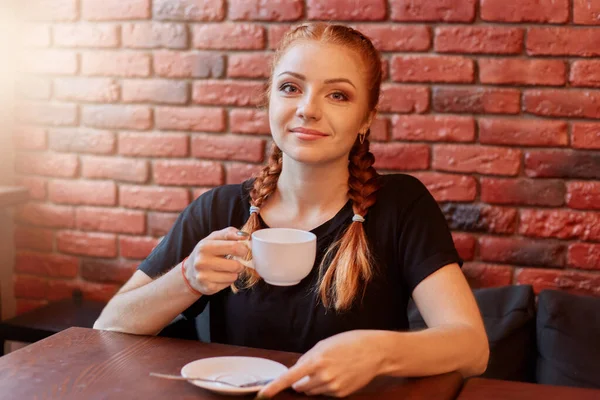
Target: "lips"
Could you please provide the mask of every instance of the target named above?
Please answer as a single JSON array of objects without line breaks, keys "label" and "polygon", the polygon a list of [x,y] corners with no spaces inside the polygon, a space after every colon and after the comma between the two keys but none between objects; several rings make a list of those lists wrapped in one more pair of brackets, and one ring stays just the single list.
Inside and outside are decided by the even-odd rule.
[{"label": "lips", "polygon": [[299,127],[297,128],[290,129],[290,131],[301,135],[304,136],[325,137],[329,135],[317,130],[300,127]]}]

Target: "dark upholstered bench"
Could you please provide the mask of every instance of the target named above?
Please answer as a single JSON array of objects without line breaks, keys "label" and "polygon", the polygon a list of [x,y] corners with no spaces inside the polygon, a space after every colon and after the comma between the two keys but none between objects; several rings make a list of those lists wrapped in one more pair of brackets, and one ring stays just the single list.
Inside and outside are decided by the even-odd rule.
[{"label": "dark upholstered bench", "polygon": [[9,340],[22,342],[31,343],[41,340],[70,327],[83,327],[92,328],[95,321],[107,303],[83,299],[80,292],[75,291],[72,298],[66,299],[52,303],[4,321],[0,321],[0,356],[3,355],[5,341]]}]

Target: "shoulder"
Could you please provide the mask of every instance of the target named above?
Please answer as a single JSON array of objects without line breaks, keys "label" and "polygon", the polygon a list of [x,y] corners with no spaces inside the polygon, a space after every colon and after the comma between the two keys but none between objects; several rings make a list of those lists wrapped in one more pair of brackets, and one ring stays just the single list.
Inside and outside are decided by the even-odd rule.
[{"label": "shoulder", "polygon": [[407,207],[414,203],[424,196],[429,195],[429,191],[421,181],[415,177],[407,174],[395,173],[397,174],[388,174],[380,176],[381,187],[377,194],[377,202],[381,201],[393,204],[397,207]]},{"label": "shoulder", "polygon": [[215,187],[205,192],[195,199],[190,205],[189,210],[194,216],[198,218],[208,210],[215,214],[230,214],[248,206],[250,197],[249,193],[255,179],[250,179],[238,184],[228,184]]}]

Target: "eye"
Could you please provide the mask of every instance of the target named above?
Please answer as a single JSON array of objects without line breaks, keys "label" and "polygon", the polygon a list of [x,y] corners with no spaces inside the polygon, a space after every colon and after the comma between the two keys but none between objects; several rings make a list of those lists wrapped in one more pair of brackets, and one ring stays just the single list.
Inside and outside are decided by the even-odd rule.
[{"label": "eye", "polygon": [[348,101],[348,96],[342,92],[338,92],[335,92],[330,95],[335,101]]},{"label": "eye", "polygon": [[285,83],[281,85],[280,84],[279,90],[285,93],[289,94],[296,93],[298,90],[295,86],[289,83]]}]

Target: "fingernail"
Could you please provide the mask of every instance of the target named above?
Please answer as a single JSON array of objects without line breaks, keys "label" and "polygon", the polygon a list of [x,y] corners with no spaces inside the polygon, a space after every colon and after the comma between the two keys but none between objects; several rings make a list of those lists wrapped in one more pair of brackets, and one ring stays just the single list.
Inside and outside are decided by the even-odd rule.
[{"label": "fingernail", "polygon": [[270,398],[261,394],[258,394],[255,398],[255,400],[266,400]]},{"label": "fingernail", "polygon": [[246,237],[250,236],[250,234],[246,232],[242,231],[238,231],[235,233],[239,236]]}]

